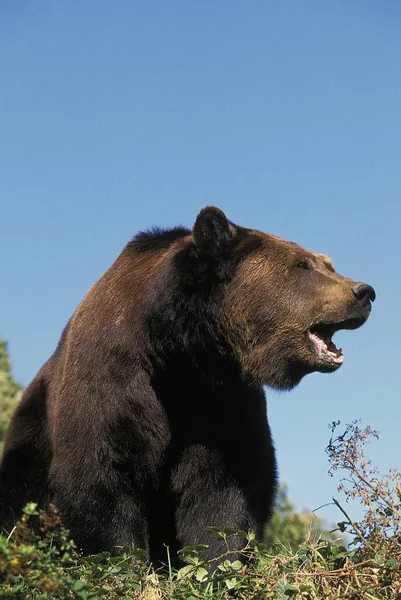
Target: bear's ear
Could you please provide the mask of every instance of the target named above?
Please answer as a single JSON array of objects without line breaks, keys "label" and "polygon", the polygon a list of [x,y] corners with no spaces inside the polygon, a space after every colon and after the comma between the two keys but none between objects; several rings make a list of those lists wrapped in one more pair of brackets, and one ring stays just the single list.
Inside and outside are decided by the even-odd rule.
[{"label": "bear's ear", "polygon": [[196,247],[203,252],[207,254],[218,254],[223,251],[229,246],[235,235],[236,231],[236,227],[231,223],[220,209],[216,207],[209,206],[202,209],[197,218],[193,228],[193,237]]}]

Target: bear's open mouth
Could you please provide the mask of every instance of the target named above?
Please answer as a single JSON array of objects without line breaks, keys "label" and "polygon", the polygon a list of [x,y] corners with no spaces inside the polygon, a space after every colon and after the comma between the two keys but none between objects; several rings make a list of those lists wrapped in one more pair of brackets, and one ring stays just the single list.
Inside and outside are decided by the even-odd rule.
[{"label": "bear's open mouth", "polygon": [[344,329],[355,329],[362,325],[366,319],[364,318],[350,318],[343,321],[335,322],[322,322],[312,325],[307,331],[308,337],[314,352],[321,361],[327,363],[340,366],[343,363],[344,357],[342,353],[342,348],[337,348],[332,339],[333,335],[338,331]]},{"label": "bear's open mouth", "polygon": [[340,365],[344,359],[342,352],[342,348],[337,348],[332,340],[332,335],[335,333],[330,331],[330,329],[322,325],[318,325],[308,329],[308,336],[314,351],[320,360],[326,362],[328,361],[332,363]]}]

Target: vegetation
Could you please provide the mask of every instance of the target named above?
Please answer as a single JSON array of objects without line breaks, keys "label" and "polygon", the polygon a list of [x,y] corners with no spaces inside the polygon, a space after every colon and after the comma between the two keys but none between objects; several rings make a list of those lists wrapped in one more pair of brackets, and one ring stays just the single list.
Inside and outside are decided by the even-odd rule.
[{"label": "vegetation", "polygon": [[21,387],[12,376],[11,371],[11,366],[7,350],[7,346],[5,342],[0,339],[0,452],[1,454],[4,437],[8,423],[12,413],[20,398],[21,394]]},{"label": "vegetation", "polygon": [[[200,554],[204,546],[187,547],[181,551],[181,565],[173,567],[167,549],[165,565],[156,570],[149,565],[144,552],[123,547],[115,557],[106,552],[85,558],[78,553],[68,533],[62,526],[56,509],[52,507],[45,513],[32,504],[28,505],[13,531],[0,537],[0,600],[114,599],[169,600],[227,599],[250,600],[274,599],[283,600],[290,598],[308,600],[401,600],[401,474],[394,469],[382,477],[364,454],[367,441],[378,436],[371,428],[361,429],[357,423],[349,424],[341,434],[337,434],[338,422],[331,426],[331,437],[327,450],[331,474],[339,472],[345,475],[338,489],[347,499],[359,497],[364,507],[364,516],[356,523],[339,502],[334,500],[339,509],[338,538],[347,533],[352,541],[348,548],[331,534],[325,534],[320,520],[312,521],[306,512],[296,513],[288,499],[286,489],[281,490],[277,510],[264,545],[257,543],[252,532],[236,532],[230,528],[220,531],[211,526],[210,531],[225,541],[226,551],[213,565],[203,562]],[[0,408],[5,407],[10,412],[21,390],[11,376],[5,345],[0,345],[0,385],[7,381],[9,386],[0,387]],[[230,549],[234,536],[239,536],[244,542],[243,562],[237,561]]]},{"label": "vegetation", "polygon": [[336,537],[334,533],[327,531],[327,527],[323,520],[313,515],[310,511],[306,510],[297,511],[289,499],[287,487],[285,486],[279,488],[277,495],[275,512],[266,529],[264,542],[271,551],[277,554],[284,554],[289,551],[294,552],[298,551],[299,546],[303,544],[307,538],[313,541],[318,541],[323,535],[325,539],[334,541]]}]

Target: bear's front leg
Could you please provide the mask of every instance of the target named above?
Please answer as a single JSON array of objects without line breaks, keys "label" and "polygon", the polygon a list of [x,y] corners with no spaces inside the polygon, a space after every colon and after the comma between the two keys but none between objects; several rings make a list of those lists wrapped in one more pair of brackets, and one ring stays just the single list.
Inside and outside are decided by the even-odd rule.
[{"label": "bear's front leg", "polygon": [[[221,530],[228,526],[246,532],[254,530],[258,538],[262,536],[267,503],[263,493],[258,493],[258,482],[254,482],[254,486],[243,486],[241,481],[225,462],[224,457],[217,449],[208,448],[202,445],[195,445],[186,449],[179,463],[174,470],[171,483],[176,502],[175,524],[178,542],[181,547],[198,544],[207,544],[208,548],[201,556],[208,560],[213,560],[228,552],[225,542],[206,530],[207,526],[215,526]],[[225,558],[233,561],[241,558],[240,552],[246,544],[245,540],[235,536],[229,540],[229,548],[234,552]]]}]

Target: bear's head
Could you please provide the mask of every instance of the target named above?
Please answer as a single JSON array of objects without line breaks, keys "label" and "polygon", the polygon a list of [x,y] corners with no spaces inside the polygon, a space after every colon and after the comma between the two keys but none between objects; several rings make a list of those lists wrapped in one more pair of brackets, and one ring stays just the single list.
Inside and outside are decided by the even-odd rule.
[{"label": "bear's head", "polygon": [[331,372],[339,368],[343,361],[342,350],[337,348],[331,338],[340,329],[357,329],[368,318],[375,295],[374,288],[364,283],[359,283],[337,274],[329,257],[303,249],[296,244],[256,230],[242,228],[230,222],[220,209],[208,206],[200,212],[193,229],[191,243],[193,255],[196,259],[198,281],[207,282],[208,278],[221,289],[219,307],[223,335],[239,361],[244,372],[259,383],[281,389],[289,389],[295,386],[303,376],[314,371]]}]

